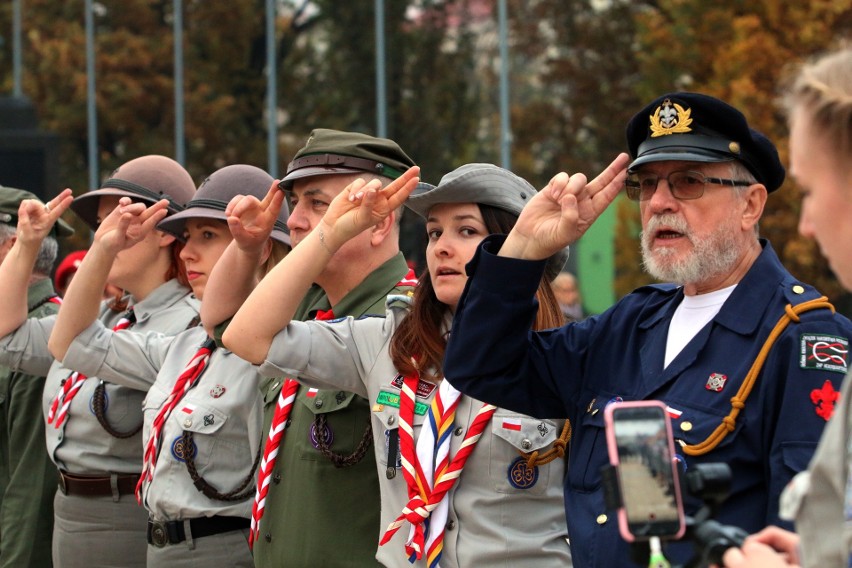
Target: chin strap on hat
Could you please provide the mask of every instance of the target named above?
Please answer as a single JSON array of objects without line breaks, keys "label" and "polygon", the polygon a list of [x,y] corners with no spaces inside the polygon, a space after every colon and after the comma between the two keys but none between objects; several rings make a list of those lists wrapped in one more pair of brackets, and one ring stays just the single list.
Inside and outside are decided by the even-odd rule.
[{"label": "chin strap on hat", "polygon": [[735,429],[737,416],[743,408],[771,349],[777,339],[791,322],[800,322],[799,314],[812,310],[826,308],[835,314],[835,308],[824,295],[822,297],[801,303],[794,306],[788,303],[785,307],[785,312],[778,321],[763,345],[738,392],[731,400],[732,409],[715,430],[702,443],[682,446],[684,453],[693,456],[703,455],[715,449],[727,435]]}]

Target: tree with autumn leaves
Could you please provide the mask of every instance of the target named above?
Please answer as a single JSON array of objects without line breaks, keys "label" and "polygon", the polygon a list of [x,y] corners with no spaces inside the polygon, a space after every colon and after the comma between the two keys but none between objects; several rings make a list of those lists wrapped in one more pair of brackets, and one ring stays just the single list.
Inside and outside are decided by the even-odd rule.
[{"label": "tree with autumn leaves", "polygon": [[[785,65],[826,49],[851,32],[852,0],[716,0],[508,0],[513,169],[540,188],[558,170],[596,172],[625,147],[624,126],[631,115],[647,101],[666,91],[693,90],[715,95],[742,109],[752,124],[775,140],[786,160],[786,125],[775,100]],[[500,160],[499,61],[494,0],[385,0],[388,133],[422,166],[425,180],[435,183],[444,173],[465,162]],[[184,0],[186,144],[187,167],[197,180],[222,165],[241,162],[266,167],[264,0]],[[278,0],[277,25],[279,163],[286,164],[314,126],[376,132],[374,0]],[[123,161],[145,153],[174,154],[172,0],[101,0],[96,5],[98,148],[102,178]],[[87,190],[85,68],[83,0],[22,0],[24,34],[24,93],[34,102],[43,127],[62,136],[61,174],[63,182],[79,191]],[[796,234],[799,195],[790,181],[770,197],[761,228],[792,273],[836,298],[840,290],[814,245]],[[638,207],[625,200],[617,203],[616,286],[618,297],[649,280],[638,263]],[[11,92],[11,2],[0,5],[0,92]],[[406,230],[403,238],[407,253],[417,260],[422,253],[422,234]]]}]

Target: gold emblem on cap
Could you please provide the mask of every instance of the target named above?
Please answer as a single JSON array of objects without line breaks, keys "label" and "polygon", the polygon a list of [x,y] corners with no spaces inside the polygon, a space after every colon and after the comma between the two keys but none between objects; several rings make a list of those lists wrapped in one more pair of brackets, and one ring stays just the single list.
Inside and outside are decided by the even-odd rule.
[{"label": "gold emblem on cap", "polygon": [[692,109],[684,109],[684,107],[676,103],[672,103],[669,99],[665,99],[650,117],[650,128],[652,132],[651,137],[656,137],[678,133],[685,133],[693,131],[689,126],[692,121],[690,115]]},{"label": "gold emblem on cap", "polygon": [[739,143],[733,141],[729,143],[729,151],[734,154],[739,154],[740,152],[740,147]]}]

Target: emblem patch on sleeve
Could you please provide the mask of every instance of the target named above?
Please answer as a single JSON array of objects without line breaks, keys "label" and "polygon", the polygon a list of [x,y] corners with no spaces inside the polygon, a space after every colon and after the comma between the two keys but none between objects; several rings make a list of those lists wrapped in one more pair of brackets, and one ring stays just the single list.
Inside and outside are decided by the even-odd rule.
[{"label": "emblem patch on sleeve", "polygon": [[815,334],[802,334],[800,344],[800,367],[804,369],[825,370],[837,372],[846,374],[848,368],[848,351],[849,343],[848,339],[836,336]]}]

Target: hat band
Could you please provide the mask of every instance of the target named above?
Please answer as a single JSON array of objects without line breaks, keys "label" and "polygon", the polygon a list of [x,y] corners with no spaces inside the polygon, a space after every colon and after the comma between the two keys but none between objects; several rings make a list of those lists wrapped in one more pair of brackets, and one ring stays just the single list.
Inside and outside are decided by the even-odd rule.
[{"label": "hat band", "polygon": [[336,154],[315,154],[302,157],[294,160],[288,165],[287,174],[296,170],[308,167],[342,167],[371,172],[394,179],[398,178],[403,172],[378,161]]},{"label": "hat band", "polygon": [[142,197],[151,199],[155,202],[161,199],[167,199],[170,204],[170,208],[176,211],[182,211],[184,207],[178,203],[174,201],[172,197],[167,194],[158,194],[138,184],[117,178],[109,178],[102,184],[100,189],[105,189],[110,188],[123,190],[140,195]]},{"label": "hat band", "polygon": [[669,148],[692,149],[721,153],[730,158],[742,158],[739,143],[721,138],[690,134],[680,134],[656,138],[649,138],[639,145],[637,152],[637,159],[647,153]]},{"label": "hat band", "polygon": [[[184,211],[194,208],[202,208],[211,209],[224,212],[228,204],[218,200],[202,199],[195,199],[186,204]],[[277,219],[274,224],[274,228],[289,235],[289,230],[281,220]]]}]

